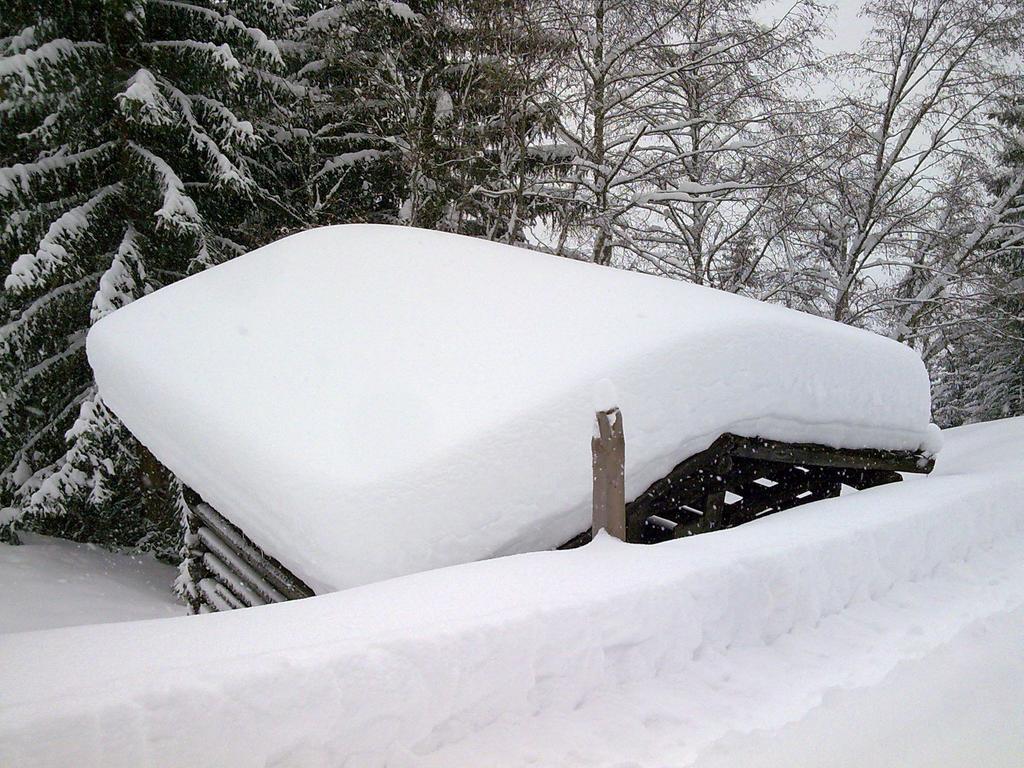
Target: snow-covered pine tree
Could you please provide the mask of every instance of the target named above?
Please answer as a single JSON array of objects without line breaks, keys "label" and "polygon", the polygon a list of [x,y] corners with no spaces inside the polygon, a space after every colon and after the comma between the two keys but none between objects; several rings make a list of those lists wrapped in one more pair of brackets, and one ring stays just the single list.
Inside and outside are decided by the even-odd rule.
[{"label": "snow-covered pine tree", "polygon": [[543,144],[552,129],[558,104],[548,96],[548,86],[560,42],[531,23],[533,4],[524,1],[460,0],[453,2],[342,2],[311,15],[305,24],[305,50],[315,52],[301,73],[313,96],[309,184],[311,221],[381,221],[448,230],[508,241],[522,241],[525,226],[562,201],[550,181],[562,159]]},{"label": "snow-covered pine tree", "polygon": [[997,217],[985,241],[984,258],[977,260],[970,273],[958,276],[961,284],[945,302],[950,329],[944,331],[947,343],[935,366],[936,418],[943,424],[955,424],[1024,415],[1024,99],[1017,97],[996,115],[1005,133],[998,171],[990,186],[994,201],[990,214]]},{"label": "snow-covered pine tree", "polygon": [[242,252],[267,239],[281,226],[273,172],[282,108],[299,90],[285,75],[285,60],[275,40],[292,25],[290,5],[280,0],[74,0],[65,3],[12,0],[0,15],[0,168],[0,249],[7,274],[0,306],[5,324],[0,331],[0,498],[7,536],[15,521],[65,535],[119,545],[142,544],[167,551],[178,535],[180,487],[127,432],[98,398],[84,352],[86,329],[106,314],[155,288]]},{"label": "snow-covered pine tree", "polygon": [[356,222],[397,223],[405,192],[407,170],[418,166],[410,134],[415,121],[423,74],[439,60],[424,40],[421,23],[429,3],[367,2],[342,0],[314,11],[303,22],[299,38],[305,63],[298,75],[309,96],[302,118],[308,142],[296,156],[306,166],[300,171],[306,196],[304,213],[310,222],[321,224]]},{"label": "snow-covered pine tree", "polygon": [[549,220],[573,204],[572,189],[566,182],[574,154],[569,147],[555,142],[561,103],[554,95],[562,59],[570,53],[567,38],[552,28],[550,4],[527,0],[461,0],[443,7],[444,17],[439,33],[446,53],[445,78],[439,98],[445,110],[437,116],[438,130],[456,196],[451,202],[445,228],[488,239],[521,244],[529,242],[528,230],[540,220]]}]

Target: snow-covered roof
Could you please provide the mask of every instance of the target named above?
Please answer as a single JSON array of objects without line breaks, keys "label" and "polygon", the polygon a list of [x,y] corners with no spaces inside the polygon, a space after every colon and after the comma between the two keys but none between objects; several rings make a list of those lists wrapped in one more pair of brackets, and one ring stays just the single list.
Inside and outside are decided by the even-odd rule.
[{"label": "snow-covered roof", "polygon": [[602,267],[464,237],[409,228],[349,224],[299,233],[144,297],[98,322],[89,335],[88,352],[104,401],[161,462],[318,592],[484,557],[556,546],[590,525],[591,445],[595,409],[618,404],[624,413],[628,499],[724,432],[853,448],[932,449],[927,373],[913,350],[880,336],[787,309],[681,282]]}]

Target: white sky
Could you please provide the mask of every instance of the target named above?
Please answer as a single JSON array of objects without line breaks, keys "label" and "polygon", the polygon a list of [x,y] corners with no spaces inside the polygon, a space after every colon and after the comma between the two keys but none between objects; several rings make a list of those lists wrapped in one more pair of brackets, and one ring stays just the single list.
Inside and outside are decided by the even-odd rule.
[{"label": "white sky", "polygon": [[[861,0],[834,0],[831,4],[833,8],[831,22],[832,36],[818,42],[826,53],[831,54],[854,50],[866,34],[870,25],[857,15],[862,5]],[[754,15],[766,20],[777,17],[793,5],[793,0],[766,0]]]},{"label": "white sky", "polygon": [[867,33],[869,29],[869,23],[864,19],[857,16],[862,4],[859,0],[838,0],[833,3],[834,9],[832,20],[833,40],[826,39],[821,42],[822,48],[829,53],[837,53],[854,50]]}]

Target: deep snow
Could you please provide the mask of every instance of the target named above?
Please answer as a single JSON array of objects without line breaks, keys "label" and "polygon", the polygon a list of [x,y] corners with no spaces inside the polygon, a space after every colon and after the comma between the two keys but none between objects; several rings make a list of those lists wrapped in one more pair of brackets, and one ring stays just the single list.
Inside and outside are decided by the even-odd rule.
[{"label": "deep snow", "polygon": [[838,688],[825,692],[821,704],[801,719],[774,730],[729,734],[700,757],[693,768],[791,768],[813,764],[814,768],[856,768],[897,766],[901,768],[1020,768],[1024,759],[1024,605],[974,622],[947,642],[917,658],[903,660],[878,684],[864,688]]},{"label": "deep snow", "polygon": [[[1024,706],[1012,649],[1021,645],[1019,614],[1024,598],[1024,418],[952,430],[934,475],[810,504],[734,529],[648,547],[622,544],[604,537],[579,550],[528,554],[436,570],[296,602],[213,615],[0,636],[0,655],[6,666],[0,726],[0,765],[324,766],[489,765],[683,766],[742,747],[742,734],[779,732],[828,708],[838,690],[892,698],[892,676],[918,659],[938,682],[950,657],[963,663],[967,652],[985,653],[1002,701]],[[799,764],[817,764],[844,740],[814,740],[813,722]],[[996,642],[962,645],[962,637],[980,625],[1000,634]],[[934,708],[927,684],[912,690]],[[857,708],[837,706],[836,718],[849,717]],[[950,718],[938,717],[933,728],[947,729]],[[936,697],[956,687],[936,685]],[[984,728],[963,738],[987,738]]]},{"label": "deep snow", "polygon": [[820,318],[687,283],[596,266],[460,236],[401,227],[347,225],[295,235],[148,295],[100,320],[89,333],[88,352],[104,401],[162,462],[318,592],[502,554],[554,548],[590,525],[591,445],[595,400],[614,390],[624,416],[628,499],[725,432],[846,447],[933,448],[926,369],[913,351],[888,339]]},{"label": "deep snow", "polygon": [[78,625],[179,616],[186,614],[186,607],[176,599],[171,589],[178,569],[157,561],[153,556],[115,553],[96,546],[22,532],[19,536],[23,543],[20,547],[0,544],[0,634]]}]

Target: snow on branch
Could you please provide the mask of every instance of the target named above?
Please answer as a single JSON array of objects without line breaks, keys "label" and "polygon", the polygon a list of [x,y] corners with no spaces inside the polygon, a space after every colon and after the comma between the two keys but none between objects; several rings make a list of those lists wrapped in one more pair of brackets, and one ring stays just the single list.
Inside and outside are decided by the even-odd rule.
[{"label": "snow on branch", "polygon": [[6,355],[10,353],[12,347],[17,347],[22,343],[26,333],[26,328],[31,325],[38,315],[45,323],[47,311],[56,302],[63,298],[86,290],[96,279],[100,277],[100,273],[91,273],[73,282],[63,284],[35,300],[19,314],[17,318],[0,327],[0,355]]},{"label": "snow on branch", "polygon": [[190,40],[167,40],[151,42],[147,46],[157,50],[169,50],[184,53],[198,53],[204,55],[210,60],[218,64],[232,81],[236,81],[241,78],[244,72],[243,66],[235,56],[229,44],[225,43],[218,45],[213,43]]},{"label": "snow on branch", "polygon": [[21,53],[29,49],[37,43],[36,26],[31,25],[26,27],[6,40],[6,48],[5,55],[13,55]]},{"label": "snow on branch", "polygon": [[106,47],[102,43],[91,41],[77,42],[62,38],[45,43],[37,48],[17,54],[0,58],[0,78],[18,76],[26,83],[33,83],[42,70],[70,60],[78,59],[84,52],[91,51],[95,52]]},{"label": "snow on branch", "polygon": [[315,32],[331,31],[336,32],[340,29],[344,31],[358,32],[358,29],[346,23],[348,19],[361,12],[374,7],[381,13],[389,14],[405,22],[412,24],[421,22],[423,17],[412,10],[408,4],[389,0],[377,0],[377,2],[368,2],[360,0],[354,2],[340,3],[311,14],[306,21],[306,28]]},{"label": "snow on branch", "polygon": [[31,496],[29,505],[35,512],[44,512],[52,506],[52,502],[68,498],[77,492],[88,493],[94,503],[102,500],[108,493],[105,477],[113,474],[113,468],[108,461],[99,460],[90,445],[92,436],[112,428],[113,418],[96,391],[81,404],[78,418],[64,436],[71,446],[60,462],[59,468],[40,483],[39,487]]},{"label": "snow on branch", "polygon": [[[228,186],[244,190],[257,186],[249,174],[240,168],[223,152],[218,144],[197,121],[193,112],[191,99],[178,89],[172,87],[172,96],[177,103],[189,130],[190,141],[210,162],[209,170],[215,179],[216,186]],[[255,143],[255,137],[251,132],[251,124],[249,124],[250,132],[246,136],[251,143]]]},{"label": "snow on branch", "polygon": [[129,142],[130,147],[152,170],[156,176],[163,195],[163,204],[154,214],[161,222],[180,230],[195,230],[201,226],[202,220],[195,203],[185,191],[184,184],[168,163],[158,156],[134,142]]},{"label": "snow on branch", "polygon": [[170,105],[159,89],[155,76],[147,68],[140,68],[129,78],[127,87],[115,97],[121,113],[128,118],[148,126],[164,126],[174,124],[175,118]]},{"label": "snow on branch", "polygon": [[370,162],[388,156],[391,152],[375,149],[365,149],[357,151],[349,152],[338,155],[326,161],[318,172],[314,175],[313,180],[318,179],[327,174],[341,170],[346,170],[359,163]]},{"label": "snow on branch", "polygon": [[998,199],[994,202],[969,234],[964,243],[942,262],[941,269],[935,271],[932,275],[908,302],[890,334],[894,338],[902,341],[909,337],[914,323],[934,299],[938,297],[951,281],[951,277],[968,258],[982,245],[993,230],[1005,219],[1007,208],[1024,187],[1024,168],[1020,168],[1015,173]]},{"label": "snow on branch", "polygon": [[255,146],[258,140],[252,122],[240,119],[233,111],[220,101],[203,95],[195,94],[185,96],[193,103],[201,106],[209,114],[216,116],[220,124],[220,129],[235,145],[251,147]]},{"label": "snow on branch", "polygon": [[378,6],[395,16],[406,21],[411,22],[418,21],[421,17],[412,10],[409,5],[403,2],[396,2],[385,0],[379,0]]},{"label": "snow on branch", "polygon": [[74,153],[66,153],[62,150],[56,154],[33,163],[18,164],[0,169],[0,199],[17,193],[30,194],[30,184],[36,177],[70,168],[86,161],[102,159],[101,155],[115,147],[115,142],[107,142],[94,148]]},{"label": "snow on branch", "polygon": [[145,293],[152,289],[146,282],[143,262],[138,246],[138,238],[135,228],[129,225],[118,249],[115,253],[110,266],[99,280],[99,285],[92,302],[90,320],[93,324],[115,310],[133,301],[140,291],[140,286],[136,279],[137,275],[142,282],[141,292]]},{"label": "snow on branch", "polygon": [[57,270],[68,263],[72,258],[67,249],[87,231],[92,224],[91,217],[104,201],[120,192],[121,184],[113,184],[99,190],[83,203],[66,212],[51,224],[46,234],[40,242],[36,252],[22,254],[14,263],[5,281],[5,289],[11,291],[26,290],[40,285]]},{"label": "snow on branch", "polygon": [[50,356],[20,374],[17,384],[4,394],[4,398],[0,402],[0,424],[6,424],[12,409],[18,401],[23,401],[39,378],[51,372],[56,368],[71,361],[84,350],[86,341],[85,333],[81,332],[70,337],[72,340],[66,348],[56,354]]},{"label": "snow on branch", "polygon": [[722,193],[744,189],[750,186],[735,182],[728,182],[709,184],[703,184],[679,180],[674,183],[674,188],[668,190],[639,193],[635,196],[635,203],[642,204],[656,202],[670,202],[674,201],[691,202],[701,202],[713,200]]},{"label": "snow on branch", "polygon": [[269,38],[262,30],[247,25],[235,16],[230,14],[222,14],[213,9],[175,0],[158,0],[157,4],[167,8],[172,9],[199,16],[209,22],[221,32],[234,33],[248,41],[254,48],[276,65],[283,66],[284,61],[277,43]]}]

